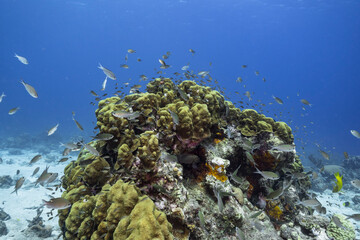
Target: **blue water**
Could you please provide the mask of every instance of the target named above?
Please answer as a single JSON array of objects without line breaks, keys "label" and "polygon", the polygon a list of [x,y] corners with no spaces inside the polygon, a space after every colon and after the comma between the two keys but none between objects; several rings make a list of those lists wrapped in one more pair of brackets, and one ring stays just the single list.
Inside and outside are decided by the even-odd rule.
[{"label": "blue water", "polygon": [[[296,125],[301,129],[295,133],[296,144],[310,151],[316,149],[314,143],[318,143],[334,156],[346,151],[351,155],[360,155],[360,141],[350,134],[351,128],[360,131],[360,2],[355,0],[343,1],[289,1],[249,1],[201,1],[161,1],[121,1],[117,0],[107,1],[57,1],[53,0],[23,1],[0,0],[0,91],[7,95],[0,104],[0,133],[1,139],[26,133],[35,136],[46,138],[46,131],[60,122],[59,130],[47,139],[68,139],[75,136],[90,136],[94,126],[96,106],[88,104],[95,99],[89,92],[94,89],[98,94],[105,76],[97,67],[99,62],[116,74],[119,83],[138,84],[139,75],[144,74],[149,78],[157,76],[153,68],[159,69],[158,59],[169,50],[172,56],[165,62],[172,66],[164,76],[173,76],[172,72],[183,72],[179,69],[188,63],[195,72],[208,70],[234,102],[241,99],[233,92],[238,90],[243,98],[245,91],[254,92],[252,104],[258,99],[265,103],[273,102],[272,95],[279,97],[285,102],[264,107],[265,115],[287,122],[295,130]],[[21,78],[36,88],[40,98],[36,99],[29,96],[19,82]],[[136,54],[129,54],[128,69],[120,68],[129,48],[136,49]],[[72,119],[72,110],[76,113],[75,118],[85,127],[85,133],[78,130]],[[14,52],[29,59],[29,65],[24,65],[13,57]],[[303,111],[300,100],[306,98],[313,106]],[[107,91],[110,95],[114,91],[115,81],[108,80]],[[8,110],[19,105],[20,109],[15,115],[8,115]],[[240,76],[245,80],[241,84],[234,81]],[[194,57],[189,51],[190,47],[196,51]],[[254,71],[259,71],[260,75],[256,76]],[[141,58],[142,62],[137,62],[136,58]],[[262,82],[263,76],[268,81]],[[249,67],[242,68],[243,63]]]}]

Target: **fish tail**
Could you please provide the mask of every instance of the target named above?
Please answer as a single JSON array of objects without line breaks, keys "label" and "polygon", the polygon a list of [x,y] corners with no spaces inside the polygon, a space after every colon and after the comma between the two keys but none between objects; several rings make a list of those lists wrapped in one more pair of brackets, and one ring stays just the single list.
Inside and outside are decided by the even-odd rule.
[{"label": "fish tail", "polygon": [[15,53],[14,52],[14,57],[18,57],[19,56]]},{"label": "fish tail", "polygon": [[102,70],[103,68],[103,67],[100,62],[98,68]]}]

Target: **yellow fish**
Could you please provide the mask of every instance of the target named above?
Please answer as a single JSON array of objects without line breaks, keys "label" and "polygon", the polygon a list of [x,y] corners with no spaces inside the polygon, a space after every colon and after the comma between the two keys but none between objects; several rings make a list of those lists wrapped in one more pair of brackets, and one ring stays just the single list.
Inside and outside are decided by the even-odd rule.
[{"label": "yellow fish", "polygon": [[343,176],[341,176],[340,177],[339,172],[335,173],[334,175],[336,179],[335,184],[336,184],[333,188],[333,192],[336,193],[334,192],[339,192],[342,188],[343,184],[342,180]]}]

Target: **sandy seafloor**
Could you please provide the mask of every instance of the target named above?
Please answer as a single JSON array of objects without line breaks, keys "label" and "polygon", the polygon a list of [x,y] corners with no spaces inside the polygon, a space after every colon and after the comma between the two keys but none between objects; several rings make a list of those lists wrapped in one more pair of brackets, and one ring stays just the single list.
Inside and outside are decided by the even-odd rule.
[{"label": "sandy seafloor", "polygon": [[[51,209],[45,207],[41,215],[45,225],[49,225],[53,227],[52,235],[48,238],[41,238],[33,234],[25,234],[28,224],[27,220],[32,220],[37,214],[35,210],[43,204],[42,200],[49,200],[50,196],[59,197],[61,196],[60,189],[52,195],[53,191],[47,190],[46,187],[51,187],[55,190],[52,186],[60,183],[59,179],[63,176],[63,172],[66,165],[71,161],[76,159],[78,152],[72,153],[68,161],[64,163],[58,163],[56,162],[62,158],[61,152],[63,148],[59,147],[59,151],[52,151],[48,154],[44,154],[40,160],[31,166],[28,164],[33,157],[40,153],[32,151],[21,150],[19,155],[13,155],[9,154],[9,150],[0,150],[0,156],[3,160],[3,162],[0,166],[0,176],[9,175],[16,180],[23,176],[25,179],[23,186],[18,190],[18,194],[12,193],[15,187],[11,187],[6,189],[0,187],[0,208],[10,215],[11,219],[4,221],[9,231],[7,235],[0,237],[0,240],[11,239],[21,240],[26,239],[56,239],[60,233],[60,229],[58,225],[58,217],[55,217],[57,210],[53,210],[53,219],[50,220],[46,213],[50,212]],[[58,179],[48,186],[42,186],[38,184],[36,188],[34,183],[46,167],[46,166],[50,166],[48,172],[57,173],[59,174]],[[31,176],[36,167],[40,167],[39,172],[32,177]],[[20,174],[16,174],[17,170],[20,170]]]},{"label": "sandy seafloor", "polygon": [[[48,186],[35,185],[34,183],[46,166],[50,166],[48,171],[60,174],[57,179],[60,179],[63,174],[64,169],[69,162],[76,159],[78,152],[74,152],[70,154],[71,158],[67,162],[61,163],[56,162],[63,157],[61,154],[62,149],[60,146],[58,150],[43,155],[41,160],[31,166],[28,164],[33,157],[39,153],[34,151],[22,150],[16,155],[10,154],[14,149],[0,150],[0,157],[4,160],[0,167],[0,176],[9,175],[16,180],[23,176],[26,179],[22,188],[18,190],[18,194],[10,193],[14,190],[13,186],[6,189],[0,187],[0,208],[10,215],[11,219],[4,221],[9,231],[7,235],[0,237],[0,240],[14,239],[18,240],[39,239],[51,240],[56,239],[63,239],[62,237],[58,238],[60,231],[58,224],[57,210],[53,210],[53,219],[49,220],[47,214],[51,210],[45,207],[41,215],[45,225],[51,225],[53,229],[51,237],[45,238],[41,238],[32,233],[25,233],[28,225],[27,220],[32,220],[37,214],[35,209],[42,205],[42,199],[49,200],[50,196],[60,197],[62,193],[58,190],[55,194],[45,188],[61,183],[57,180]],[[313,192],[317,194],[317,198],[327,210],[327,216],[337,213],[350,215],[359,212],[360,206],[355,206],[351,199],[356,195],[360,195],[360,190],[349,191],[345,191],[339,194],[335,194],[329,189],[321,193]],[[360,239],[360,225],[356,221],[351,220],[356,230],[357,235],[356,239]],[[39,171],[35,176],[31,177],[34,170],[37,166],[41,167]],[[350,201],[350,207],[342,206],[345,201]],[[17,176],[17,170],[21,170]],[[353,209],[354,206],[359,209]]]}]

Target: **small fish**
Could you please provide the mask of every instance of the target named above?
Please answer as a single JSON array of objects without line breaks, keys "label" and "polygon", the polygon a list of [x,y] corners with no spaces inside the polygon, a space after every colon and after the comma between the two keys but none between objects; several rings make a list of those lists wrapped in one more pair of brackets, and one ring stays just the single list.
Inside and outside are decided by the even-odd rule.
[{"label": "small fish", "polygon": [[66,156],[69,155],[72,150],[68,148],[65,148],[63,152],[62,151],[62,156]]},{"label": "small fish", "polygon": [[82,143],[82,146],[87,150],[93,155],[97,156],[98,158],[100,155],[100,153],[93,147],[88,144]]},{"label": "small fish", "polygon": [[76,120],[75,120],[74,116],[76,115],[73,113],[73,117],[72,118],[73,120],[76,124],[78,128],[82,131],[84,130],[80,123]]},{"label": "small fish", "polygon": [[231,179],[237,183],[240,184],[243,182],[243,179],[237,176],[237,173],[241,166],[240,164],[239,166],[231,175]]},{"label": "small fish", "polygon": [[99,64],[98,68],[102,70],[107,77],[113,80],[116,80],[116,77],[114,73],[110,70],[104,67],[99,63]]},{"label": "small fish", "polygon": [[247,65],[242,65],[242,68],[247,68]]},{"label": "small fish", "polygon": [[255,75],[258,76],[260,74],[259,71],[255,71]]},{"label": "small fish", "polygon": [[194,55],[195,53],[196,52],[192,49],[188,49],[190,50],[188,51]]},{"label": "small fish", "polygon": [[90,92],[93,96],[97,97],[99,95],[97,94],[96,94],[92,89]]},{"label": "small fish", "polygon": [[11,193],[14,193],[14,191],[17,195],[18,188],[19,190],[22,186],[25,180],[25,178],[24,177],[20,177],[22,178],[18,179],[17,183],[16,181],[15,190]]},{"label": "small fish", "polygon": [[222,197],[220,193],[221,192],[214,189],[213,190],[215,196],[216,196],[218,203],[219,211],[222,212],[224,207],[223,200],[222,202]]},{"label": "small fish", "polygon": [[346,218],[351,218],[357,221],[360,221],[360,214],[354,214],[350,215],[345,215],[348,217]]},{"label": "small fish", "polygon": [[10,115],[14,115],[20,108],[21,107],[15,107],[17,108],[13,108],[9,110],[8,114]]},{"label": "small fish", "polygon": [[239,77],[236,79],[236,83],[237,82],[241,83],[243,80],[241,77]]},{"label": "small fish", "polygon": [[52,135],[53,134],[54,134],[57,129],[59,125],[59,122],[58,124],[51,128],[48,132],[48,136]]},{"label": "small fish", "polygon": [[320,152],[323,157],[327,160],[331,159],[330,158],[329,154],[328,154],[325,152],[319,149]]},{"label": "small fish", "polygon": [[280,197],[284,192],[284,187],[280,187],[279,189],[275,190],[267,195],[266,198],[268,200],[274,200]]},{"label": "small fish", "polygon": [[189,69],[189,65],[186,65],[182,67],[181,70],[186,71]]},{"label": "small fish", "polygon": [[287,144],[281,144],[279,145],[273,146],[271,150],[275,150],[283,152],[294,152],[295,150],[295,145]]},{"label": "small fish", "polygon": [[176,126],[177,125],[179,124],[179,118],[177,114],[169,109],[168,110],[173,120],[173,122]]},{"label": "small fish", "polygon": [[29,165],[30,165],[37,162],[38,161],[42,158],[42,155],[39,154],[39,155],[34,156],[30,162]]},{"label": "small fish", "polygon": [[359,179],[355,179],[351,181],[351,184],[356,188],[360,189],[360,180]]},{"label": "small fish", "polygon": [[198,213],[200,225],[204,230],[205,228],[205,221],[204,216],[202,211],[201,209]]},{"label": "small fish", "polygon": [[94,139],[101,140],[105,141],[113,139],[114,135],[113,135],[109,133],[101,133],[97,134],[98,135],[91,137]]},{"label": "small fish", "polygon": [[283,104],[283,101],[279,98],[273,95],[272,97],[273,97],[275,101],[279,104]]},{"label": "small fish", "polygon": [[38,184],[42,184],[52,175],[48,173],[48,167],[49,169],[48,165],[46,168],[39,177],[36,181],[35,183],[35,187]]},{"label": "small fish", "polygon": [[197,74],[203,77],[207,76],[209,73],[209,71],[202,71]]},{"label": "small fish", "polygon": [[343,203],[343,206],[348,207],[350,206],[350,202],[347,201]]},{"label": "small fish", "polygon": [[313,105],[311,104],[305,99],[301,99],[302,100],[300,100],[302,104],[303,102],[303,104],[311,107]]},{"label": "small fish", "polygon": [[63,158],[61,158],[58,162],[58,163],[65,162],[70,158],[65,157]]},{"label": "small fish", "polygon": [[39,167],[35,168],[35,170],[33,172],[31,176],[34,176],[37,172],[38,174],[38,172],[40,168],[41,167]]},{"label": "small fish", "polygon": [[130,67],[126,64],[124,64],[120,65],[121,68],[128,69]]},{"label": "small fish", "polygon": [[119,110],[120,111],[116,111],[112,112],[112,114],[114,117],[121,118],[126,118],[130,120],[132,120],[137,118],[142,114],[139,112],[130,112]]},{"label": "small fish", "polygon": [[246,151],[246,156],[249,161],[254,165],[257,165],[253,157],[250,153]]},{"label": "small fish", "polygon": [[19,168],[16,172],[16,175],[19,175],[20,171]]},{"label": "small fish", "polygon": [[312,173],[312,179],[314,180],[318,178],[318,174],[314,171]]},{"label": "small fish", "polygon": [[350,130],[351,134],[355,137],[359,139],[360,139],[360,133],[358,131],[354,130]]},{"label": "small fish", "polygon": [[133,54],[131,53],[136,53],[136,50],[130,49],[128,49],[127,52]]},{"label": "small fish", "polygon": [[0,96],[0,104],[5,96],[6,98],[6,96],[3,91],[2,94]]},{"label": "small fish", "polygon": [[303,172],[294,172],[296,173],[292,173],[291,176],[293,179],[297,179],[299,180],[307,178],[307,174]]},{"label": "small fish", "polygon": [[256,173],[262,175],[262,177],[264,177],[266,179],[274,180],[278,180],[279,178],[278,174],[274,173],[275,172],[265,171],[261,171],[257,168],[255,167],[257,171],[253,173]]},{"label": "small fish", "polygon": [[79,162],[79,165],[82,167],[84,167],[90,164],[96,160],[97,159],[93,158],[91,159],[83,160]]},{"label": "small fish", "polygon": [[319,205],[321,205],[321,203],[316,199],[310,199],[306,200],[300,201],[295,204],[300,205],[302,205],[306,207],[315,207]]},{"label": "small fish", "polygon": [[26,83],[22,80],[19,82],[22,83],[26,90],[29,94],[31,96],[34,98],[38,98],[38,95],[35,89],[30,85]]},{"label": "small fish", "polygon": [[48,201],[43,200],[45,206],[49,208],[56,209],[65,209],[70,207],[71,205],[71,204],[67,199],[61,198],[53,198]]},{"label": "small fish", "polygon": [[79,148],[80,147],[76,144],[72,142],[68,142],[70,143],[64,143],[66,144],[60,143],[60,145],[65,147],[71,150],[74,150]]},{"label": "small fish", "polygon": [[187,96],[186,92],[181,89],[177,87],[177,90],[180,96],[184,101],[188,101],[189,99],[188,94]]},{"label": "small fish", "polygon": [[333,216],[332,219],[332,220],[337,227],[342,229],[346,229],[343,225],[341,221],[337,216]]},{"label": "small fish", "polygon": [[236,227],[235,229],[236,237],[238,240],[245,240],[245,234],[244,233],[240,228]]},{"label": "small fish", "polygon": [[137,60],[137,62],[141,62],[142,61],[139,57]]},{"label": "small fish", "polygon": [[259,211],[255,213],[248,217],[251,218],[255,218],[259,216],[263,211]]},{"label": "small fish", "polygon": [[51,183],[51,182],[55,181],[58,176],[58,173],[51,173],[50,177],[47,179],[47,184]]},{"label": "small fish", "polygon": [[247,96],[250,102],[252,100],[251,95],[249,91],[246,91],[245,94],[246,98]]},{"label": "small fish", "polygon": [[30,64],[29,63],[28,60],[24,57],[20,56],[15,53],[14,57],[15,57],[22,63],[26,65]]},{"label": "small fish", "polygon": [[[107,81],[107,77],[108,79],[107,75],[102,84],[102,88],[101,91],[104,91],[106,87]],[[95,98],[98,99],[97,101],[101,99],[99,98]]]},{"label": "small fish", "polygon": [[349,156],[347,152],[343,152],[345,159],[349,159]]}]

